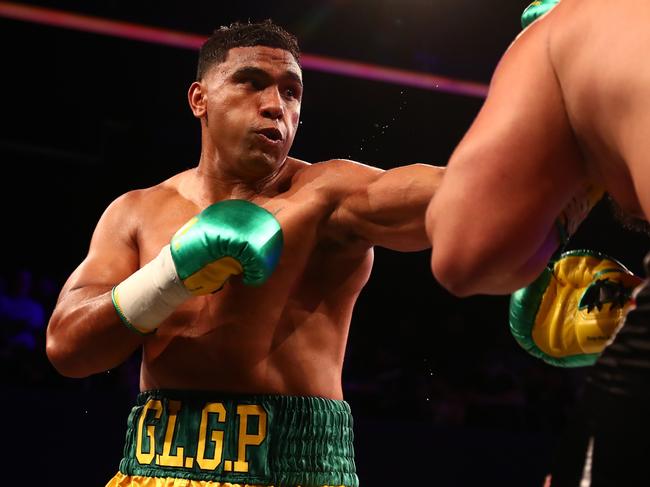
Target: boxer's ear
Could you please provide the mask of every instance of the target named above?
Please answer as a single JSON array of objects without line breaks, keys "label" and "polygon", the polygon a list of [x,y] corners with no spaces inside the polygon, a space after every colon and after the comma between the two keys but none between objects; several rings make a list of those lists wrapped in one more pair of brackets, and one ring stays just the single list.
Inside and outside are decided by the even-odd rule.
[{"label": "boxer's ear", "polygon": [[197,118],[203,117],[206,113],[207,106],[206,93],[205,87],[203,85],[200,81],[195,81],[190,85],[188,92],[188,101],[193,114]]}]

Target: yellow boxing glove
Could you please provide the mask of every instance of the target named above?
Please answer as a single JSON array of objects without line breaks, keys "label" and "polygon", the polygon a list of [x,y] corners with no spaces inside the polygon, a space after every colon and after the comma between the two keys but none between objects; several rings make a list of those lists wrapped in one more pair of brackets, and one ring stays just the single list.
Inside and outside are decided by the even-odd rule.
[{"label": "yellow boxing glove", "polygon": [[512,294],[510,304],[510,329],[517,342],[530,353],[552,365],[564,367],[591,366],[616,332],[626,311],[632,303],[631,296],[633,289],[643,281],[627,269],[619,262],[601,253],[585,250],[575,250],[561,254],[560,258],[545,269],[534,283]]}]

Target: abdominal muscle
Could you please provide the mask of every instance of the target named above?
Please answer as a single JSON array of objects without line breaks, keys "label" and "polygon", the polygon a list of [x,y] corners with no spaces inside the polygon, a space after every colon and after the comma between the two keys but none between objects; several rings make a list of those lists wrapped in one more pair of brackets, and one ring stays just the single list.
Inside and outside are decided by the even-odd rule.
[{"label": "abdominal muscle", "polygon": [[[277,197],[267,202],[258,202],[275,214],[283,229],[284,245],[280,263],[268,280],[260,287],[244,286],[239,275],[231,278],[222,290],[214,294],[191,298],[178,308],[144,343],[140,384],[142,390],[159,389],[184,389],[218,391],[226,393],[306,395],[342,400],[341,372],[353,306],[371,271],[373,251],[365,244],[337,244],[320,231],[329,207],[320,200],[316,190],[300,192],[296,186],[290,196]],[[138,242],[143,262],[147,262],[191,213],[190,209],[163,227],[157,220],[145,219],[146,225]]]},{"label": "abdominal muscle", "polygon": [[252,394],[273,394],[317,396],[333,399],[342,399],[341,374],[345,349],[353,305],[369,271],[369,263],[360,265],[358,278],[334,289],[320,288],[321,282],[311,286],[300,282],[289,295],[282,294],[282,272],[275,283],[273,278],[261,288],[250,288],[236,281],[214,295],[192,298],[177,310],[144,345],[141,374],[141,389],[190,389]]}]

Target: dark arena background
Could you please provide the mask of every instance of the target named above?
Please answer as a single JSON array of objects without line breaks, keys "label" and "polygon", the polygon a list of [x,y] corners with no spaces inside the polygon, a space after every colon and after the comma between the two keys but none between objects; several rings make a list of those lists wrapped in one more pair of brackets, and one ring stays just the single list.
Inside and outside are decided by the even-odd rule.
[{"label": "dark arena background", "polygon": [[[186,103],[187,88],[194,78],[198,42],[219,25],[270,18],[298,36],[304,55],[304,94],[301,123],[291,155],[312,162],[344,157],[386,169],[415,161],[443,166],[480,108],[492,72],[501,55],[520,30],[519,18],[528,2],[520,0],[363,0],[128,2],[44,1],[0,4],[0,34],[2,49],[0,158],[2,162],[3,256],[0,272],[0,367],[3,392],[3,482],[13,479],[48,485],[103,486],[118,468],[128,413],[137,390],[138,356],[120,367],[85,379],[64,379],[51,368],[44,353],[45,326],[64,280],[85,256],[94,225],[108,203],[130,189],[149,186],[198,163],[201,132]],[[395,485],[541,487],[582,386],[585,370],[552,368],[526,354],[508,333],[508,296],[452,297],[435,282],[429,269],[429,251],[404,254],[377,248],[373,273],[355,308],[344,372],[344,393],[355,415],[355,441],[361,486]],[[607,205],[601,202],[574,238],[570,247],[597,249],[616,257],[638,274],[649,239],[625,230],[615,222]]]}]

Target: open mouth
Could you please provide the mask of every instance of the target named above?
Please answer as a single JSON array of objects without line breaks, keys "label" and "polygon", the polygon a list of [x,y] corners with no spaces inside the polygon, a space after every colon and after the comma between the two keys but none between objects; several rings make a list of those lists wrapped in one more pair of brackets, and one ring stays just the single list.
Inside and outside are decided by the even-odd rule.
[{"label": "open mouth", "polygon": [[266,128],[257,131],[256,133],[262,136],[272,142],[278,142],[282,141],[282,133],[278,129],[274,128]]}]

